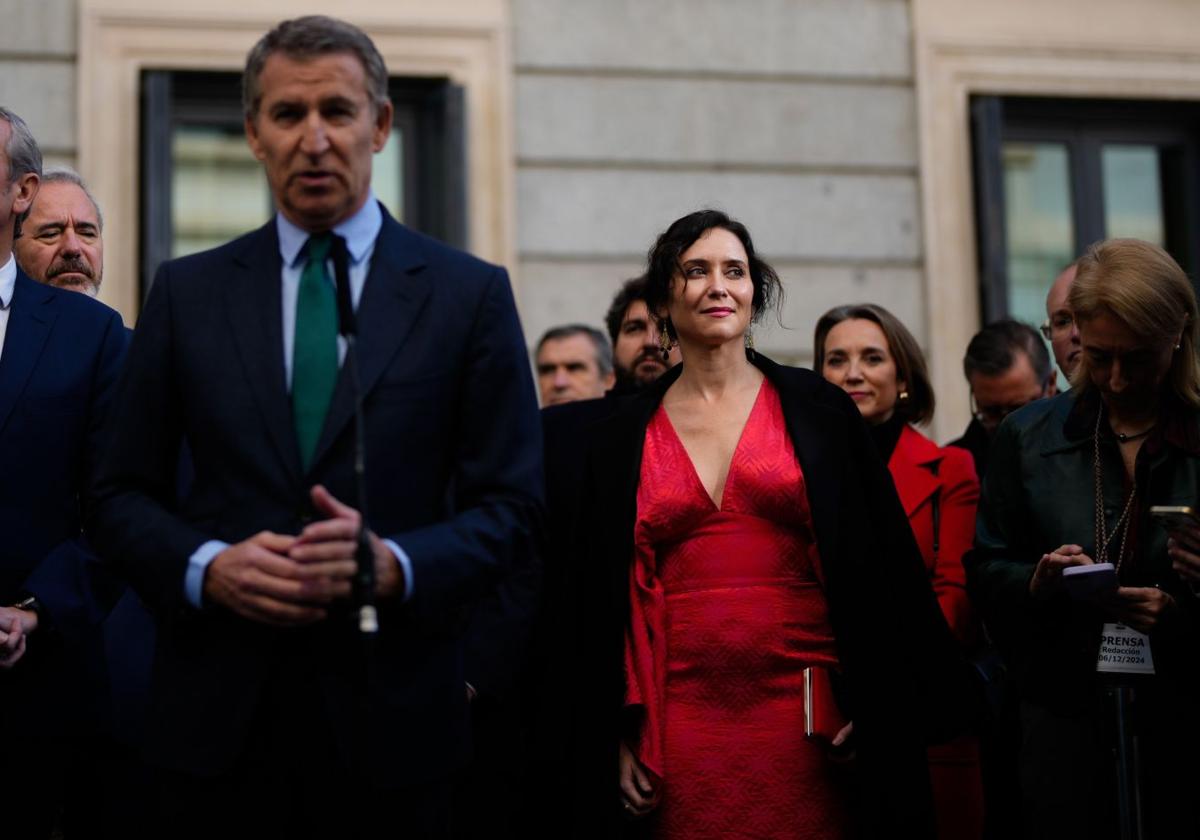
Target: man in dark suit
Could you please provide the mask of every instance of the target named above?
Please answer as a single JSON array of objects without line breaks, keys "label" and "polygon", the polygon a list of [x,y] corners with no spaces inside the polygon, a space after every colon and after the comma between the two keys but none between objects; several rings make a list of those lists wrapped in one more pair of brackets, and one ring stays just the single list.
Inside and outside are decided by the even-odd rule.
[{"label": "man in dark suit", "polygon": [[82,762],[91,757],[80,743],[93,730],[90,706],[64,630],[79,603],[94,596],[89,579],[90,558],[80,543],[81,503],[98,449],[102,416],[108,405],[127,342],[119,314],[84,295],[42,285],[20,270],[12,253],[14,240],[39,188],[42,156],[26,125],[13,113],[0,107],[0,534],[0,605],[0,648],[0,741],[9,755],[21,756],[21,772],[13,774],[5,798],[5,829],[15,837],[48,837],[69,784],[72,790],[64,820],[67,837],[96,815],[90,793],[96,784],[70,785]]},{"label": "man in dark suit", "polygon": [[[438,837],[447,823],[452,776],[470,749],[461,633],[472,603],[531,555],[541,500],[540,441],[532,379],[506,273],[404,228],[391,219],[370,193],[371,158],[387,141],[392,115],[384,63],[365,33],[324,16],[285,21],[262,38],[248,56],[243,86],[247,137],[265,170],[279,213],[267,226],[216,249],[161,266],[141,317],[118,393],[111,445],[94,488],[93,534],[101,556],[119,565],[158,618],[159,638],[146,756],[161,769],[160,829],[176,836],[358,836],[378,831]],[[354,386],[338,331],[333,275],[345,276],[357,314],[367,500],[355,498]],[[381,630],[369,645],[358,632],[349,607],[359,510],[367,502]],[[185,439],[195,462],[194,486],[182,504],[173,504],[174,456]]]},{"label": "man in dark suit", "polygon": [[[99,562],[84,539],[73,539],[58,545],[26,580],[22,588],[41,605],[40,633],[52,633],[62,652],[61,665],[70,690],[58,692],[72,698],[73,712],[63,716],[75,724],[64,803],[64,825],[70,838],[79,820],[86,821],[85,834],[127,836],[140,817],[147,782],[138,755],[142,720],[146,712],[154,638],[153,620],[138,598],[109,565]],[[50,166],[43,171],[37,195],[13,247],[19,268],[39,283],[96,297],[103,281],[103,214],[82,178],[71,169]]]}]

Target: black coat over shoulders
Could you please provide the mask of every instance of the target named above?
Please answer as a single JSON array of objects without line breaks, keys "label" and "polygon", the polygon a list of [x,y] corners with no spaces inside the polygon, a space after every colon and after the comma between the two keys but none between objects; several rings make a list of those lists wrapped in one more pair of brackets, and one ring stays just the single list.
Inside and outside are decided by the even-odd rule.
[{"label": "black coat over shoulders", "polygon": [[[965,728],[975,708],[974,685],[932,593],[920,554],[884,462],[879,457],[857,408],[846,394],[810,370],[784,367],[756,354],[751,359],[778,390],[788,428],[806,483],[826,584],[826,595],[844,678],[844,711],[854,720],[857,744],[855,809],[861,836],[933,836],[933,821],[925,754],[926,741],[943,739]],[[681,369],[676,368],[592,427],[572,544],[578,637],[569,696],[577,713],[572,728],[576,836],[612,836],[621,832],[617,780],[617,747],[622,733],[624,629],[629,619],[628,587],[642,446],[648,422]]]}]

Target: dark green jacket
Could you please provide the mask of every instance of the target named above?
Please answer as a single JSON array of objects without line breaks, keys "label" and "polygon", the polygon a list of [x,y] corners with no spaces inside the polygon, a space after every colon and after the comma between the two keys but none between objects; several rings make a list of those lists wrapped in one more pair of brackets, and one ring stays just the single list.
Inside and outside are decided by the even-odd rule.
[{"label": "dark green jacket", "polygon": [[[1099,398],[1068,393],[1034,402],[1008,417],[996,434],[979,506],[974,549],[964,558],[969,590],[1016,681],[1020,695],[1027,700],[1066,712],[1096,692],[1095,666],[1104,614],[1097,608],[1059,593],[1044,601],[1033,600],[1028,585],[1039,557],[1065,544],[1080,544],[1088,556],[1096,558],[1094,439]],[[1163,411],[1159,425],[1142,446],[1136,467],[1137,495],[1130,538],[1135,547],[1119,571],[1124,586],[1158,586],[1175,597],[1180,609],[1150,635],[1158,682],[1200,698],[1200,601],[1172,569],[1166,550],[1167,533],[1147,514],[1151,505],[1188,505],[1200,509],[1200,415],[1172,401]],[[1125,504],[1124,469],[1115,439],[1102,422],[1100,454],[1104,510],[1109,531],[1114,528]],[[1115,559],[1119,535],[1109,549]]]}]

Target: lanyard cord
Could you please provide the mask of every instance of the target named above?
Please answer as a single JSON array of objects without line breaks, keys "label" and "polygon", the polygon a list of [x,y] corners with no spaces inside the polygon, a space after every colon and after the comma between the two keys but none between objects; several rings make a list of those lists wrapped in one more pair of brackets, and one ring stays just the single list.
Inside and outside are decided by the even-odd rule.
[{"label": "lanyard cord", "polygon": [[1107,530],[1104,513],[1100,448],[1100,431],[1103,412],[1098,412],[1094,440],[1094,469],[1096,542],[1098,555],[1095,559],[1096,563],[1108,562],[1108,549],[1112,539],[1120,533],[1119,549],[1114,566],[1118,573],[1125,556],[1126,542],[1131,520],[1130,515],[1137,490],[1136,473],[1123,511],[1111,534]]}]

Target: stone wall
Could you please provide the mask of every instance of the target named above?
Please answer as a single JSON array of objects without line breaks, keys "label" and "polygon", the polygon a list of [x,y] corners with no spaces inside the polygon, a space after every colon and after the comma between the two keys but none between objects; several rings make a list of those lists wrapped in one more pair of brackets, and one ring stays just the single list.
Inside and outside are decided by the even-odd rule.
[{"label": "stone wall", "polygon": [[[909,4],[900,0],[512,0],[516,140],[518,285],[521,311],[530,345],[549,326],[579,320],[599,325],[615,286],[641,269],[650,242],[673,219],[700,206],[718,206],[748,224],[761,251],[779,270],[787,288],[783,325],[767,324],[758,330],[758,347],[785,360],[809,360],[814,318],[837,303],[872,299],[894,310],[924,342],[926,333]],[[52,163],[74,163],[76,151],[76,0],[0,0],[0,101],[26,117]]]},{"label": "stone wall", "polygon": [[757,346],[781,358],[809,360],[812,326],[821,312],[838,303],[871,299],[892,308],[923,341],[925,335],[915,113],[908,4],[902,0],[655,0],[514,0],[519,297],[529,343],[551,325],[577,320],[598,324],[619,281],[638,272],[653,238],[675,218],[701,206],[720,207],[748,225],[762,254],[778,268],[788,291],[782,323],[759,331]]},{"label": "stone wall", "polygon": [[27,121],[38,140],[48,164],[74,165],[76,149],[76,82],[77,20],[75,0],[0,0],[0,96],[0,103],[19,114]]}]

